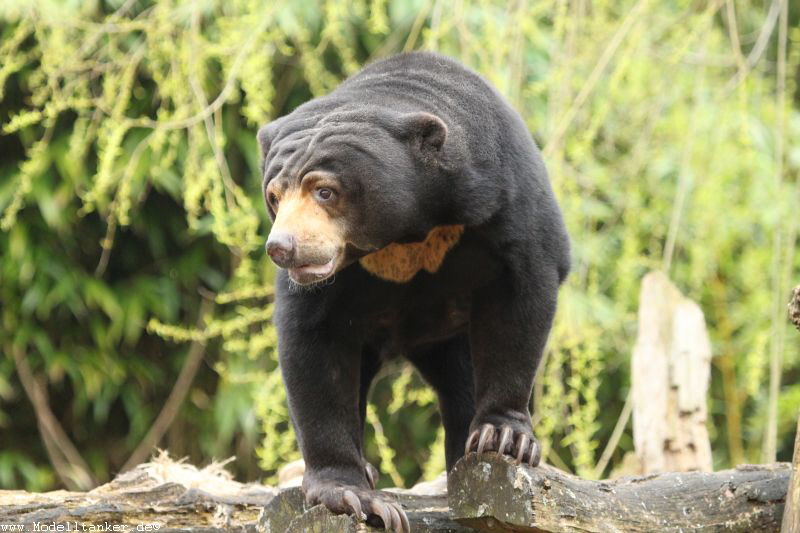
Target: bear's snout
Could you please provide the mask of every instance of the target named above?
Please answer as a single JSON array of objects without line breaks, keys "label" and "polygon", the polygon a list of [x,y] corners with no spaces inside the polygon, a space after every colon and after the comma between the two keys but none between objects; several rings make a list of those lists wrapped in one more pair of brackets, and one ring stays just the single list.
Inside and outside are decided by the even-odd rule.
[{"label": "bear's snout", "polygon": [[273,229],[265,245],[268,254],[277,266],[287,270],[291,279],[296,283],[303,285],[315,283],[332,275],[340,265],[343,254],[343,248],[332,247],[330,243],[323,243],[314,238],[310,239],[302,235],[298,236],[288,232]]},{"label": "bear's snout", "polygon": [[266,243],[266,249],[267,253],[276,265],[282,268],[287,268],[292,267],[295,253],[295,238],[290,234],[282,232],[271,232]]}]

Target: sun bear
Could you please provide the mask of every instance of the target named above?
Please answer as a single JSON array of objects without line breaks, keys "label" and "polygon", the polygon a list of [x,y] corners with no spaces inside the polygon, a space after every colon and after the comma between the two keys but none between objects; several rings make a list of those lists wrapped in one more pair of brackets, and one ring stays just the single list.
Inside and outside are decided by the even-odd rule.
[{"label": "sun bear", "polygon": [[418,52],[394,56],[369,65],[326,96],[316,98],[261,128],[257,134],[263,155],[263,193],[272,224],[265,248],[277,267],[275,316],[280,362],[291,418],[306,466],[302,487],[308,502],[407,533],[409,524],[401,506],[375,490],[376,472],[362,455],[368,389],[383,361],[400,355],[410,361],[436,392],[446,437],[445,450],[448,471],[464,453],[494,451],[534,465],[539,462],[540,448],[533,435],[529,407],[533,379],[555,314],[558,288],[569,270],[569,239],[539,151],[519,114],[479,75],[446,56]]}]

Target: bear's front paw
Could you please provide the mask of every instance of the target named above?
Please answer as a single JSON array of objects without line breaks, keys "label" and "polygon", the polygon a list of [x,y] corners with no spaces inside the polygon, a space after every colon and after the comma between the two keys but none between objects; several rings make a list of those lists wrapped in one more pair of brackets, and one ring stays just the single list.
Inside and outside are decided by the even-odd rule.
[{"label": "bear's front paw", "polygon": [[338,514],[348,514],[375,527],[383,527],[388,530],[397,533],[410,533],[410,527],[408,519],[400,504],[389,500],[386,495],[374,490],[368,490],[355,486],[343,484],[333,481],[315,481],[307,484],[305,488],[306,500],[310,505],[323,504],[332,512]]},{"label": "bear's front paw", "polygon": [[538,466],[541,455],[541,448],[538,442],[530,430],[516,430],[507,425],[497,426],[490,424],[483,424],[479,429],[475,429],[468,437],[465,448],[465,455],[475,450],[479,456],[485,451],[491,451],[510,456],[520,463],[525,462],[532,466]]}]

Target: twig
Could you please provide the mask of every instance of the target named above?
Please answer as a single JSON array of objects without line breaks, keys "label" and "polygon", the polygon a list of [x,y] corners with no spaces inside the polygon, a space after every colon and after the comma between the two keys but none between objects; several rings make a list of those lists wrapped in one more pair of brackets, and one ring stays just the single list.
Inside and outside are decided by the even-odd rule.
[{"label": "twig", "polygon": [[729,316],[729,308],[726,298],[726,286],[719,276],[715,276],[711,281],[710,285],[719,338],[729,340],[721,342],[717,348],[718,352],[713,359],[714,365],[719,369],[722,379],[723,394],[725,411],[726,431],[731,464],[741,464],[745,462],[742,433],[742,403],[744,399],[744,392],[738,385],[736,381],[735,364],[735,357],[732,353],[730,339],[734,339],[734,327],[731,323]]},{"label": "twig", "polygon": [[550,155],[559,147],[562,139],[577,113],[593,90],[600,77],[610,62],[619,47],[648,3],[647,0],[639,0],[622,21],[620,26],[612,37],[580,92],[575,98],[571,106],[564,115],[543,151],[545,155]]},{"label": "twig", "polygon": [[403,479],[396,467],[393,461],[394,453],[393,449],[389,446],[384,430],[376,411],[373,405],[368,405],[366,415],[367,421],[373,429],[376,440],[381,451],[380,456],[380,463],[382,470],[386,472],[391,478],[396,487],[403,487]]},{"label": "twig", "polygon": [[46,394],[42,386],[35,377],[21,348],[15,346],[12,351],[16,369],[24,390],[33,407],[40,433],[53,466],[58,476],[67,488],[74,490],[88,490],[97,484],[89,468],[48,406]]},{"label": "twig", "polygon": [[[764,462],[774,462],[777,451],[777,434],[778,402],[782,365],[782,356],[785,329],[782,309],[785,292],[781,264],[783,231],[781,225],[777,224],[775,230],[773,270],[773,280],[775,293],[773,307],[771,344],[770,345],[770,372],[767,423],[764,437],[763,458]],[[777,117],[775,131],[776,142],[775,159],[775,194],[779,193],[784,171],[785,132],[786,70],[788,24],[788,4],[784,1],[781,6],[778,41],[776,94]],[[793,243],[788,244],[793,247]]]},{"label": "twig", "polygon": [[427,39],[425,39],[425,46],[435,51],[439,49],[439,43],[441,35],[442,25],[442,8],[443,8],[441,0],[435,0],[430,13],[431,13],[430,27],[431,31]]},{"label": "twig", "polygon": [[739,37],[735,8],[733,0],[726,0],[726,11],[728,31],[735,59],[739,72],[745,70],[746,64],[741,49],[741,45]]},{"label": "twig", "polygon": [[102,277],[104,274],[108,265],[117,227],[117,218],[112,212],[107,219],[107,230],[105,235],[101,242],[101,246],[102,250],[100,258],[94,272],[94,276],[98,278]]},{"label": "twig", "polygon": [[[205,120],[225,103],[230,93],[235,87],[235,83],[241,67],[251,50],[253,44],[271,22],[271,17],[265,15],[257,26],[250,32],[250,36],[240,48],[238,53],[235,57],[224,86],[216,98],[200,112],[190,117],[168,121],[159,121],[146,118],[133,119],[129,121],[132,127],[144,127],[156,129],[163,131],[188,128]],[[268,15],[272,14],[271,10]]]},{"label": "twig", "polygon": [[548,463],[563,471],[567,472],[571,472],[574,470],[552,449],[554,448],[550,447],[546,454],[541,459],[542,463]]},{"label": "twig", "polygon": [[755,44],[748,55],[744,69],[739,69],[736,75],[731,78],[726,85],[723,92],[728,93],[735,89],[746,77],[755,65],[757,64],[766,48],[781,10],[782,5],[786,5],[786,0],[773,0],[764,23],[761,28]]},{"label": "twig", "polygon": [[617,447],[618,443],[631,416],[633,404],[632,388],[628,393],[623,408],[606,446],[595,468],[595,478],[600,479]]},{"label": "twig", "polygon": [[[231,195],[237,186],[233,180],[228,164],[219,142],[219,137],[215,128],[215,121],[211,115],[207,115],[203,120],[209,145],[213,153],[225,187],[225,199],[229,209],[235,208],[235,203]],[[196,62],[191,62],[190,68],[189,79],[190,85],[195,95],[197,101],[201,107],[208,107],[208,102],[199,80],[196,66]],[[192,21],[192,37],[196,45],[199,40],[200,18],[198,9],[195,9]],[[221,120],[216,123],[221,124]]]},{"label": "twig", "polygon": [[405,52],[413,50],[421,29],[431,9],[431,3],[425,2],[413,23],[410,31],[402,50]]},{"label": "twig", "polygon": [[[116,211],[119,204],[119,187],[117,193],[109,210],[109,214],[107,218],[107,231],[101,243],[102,253],[94,272],[95,277],[102,277],[105,273],[113,246],[115,236],[118,223],[118,215]],[[126,166],[120,184],[132,178],[134,172],[143,152],[149,146],[149,142],[155,132],[150,132],[138,142],[136,147],[133,151]]]},{"label": "twig", "polygon": [[[193,382],[205,352],[206,340],[193,340],[177,379],[170,393],[159,414],[145,436],[122,467],[121,471],[126,471],[136,466],[149,456],[154,447],[158,443],[174,421]],[[204,300],[201,306],[198,322],[202,322],[212,306],[211,300]]]},{"label": "twig", "polygon": [[[674,203],[662,259],[662,269],[669,274],[686,201],[692,183],[691,174],[691,162],[692,150],[695,145],[694,140],[696,132],[696,121],[690,120],[682,152],[682,157]],[[695,84],[693,105],[695,109],[700,107],[702,99],[700,94],[703,84],[699,79]]]}]

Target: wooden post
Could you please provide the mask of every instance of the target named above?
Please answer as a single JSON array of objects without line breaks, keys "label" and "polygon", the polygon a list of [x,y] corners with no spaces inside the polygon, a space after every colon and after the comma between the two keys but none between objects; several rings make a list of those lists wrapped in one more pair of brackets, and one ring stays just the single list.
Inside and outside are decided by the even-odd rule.
[{"label": "wooden post", "polygon": [[643,473],[671,471],[712,470],[711,448],[706,425],[707,412],[706,400],[710,374],[711,347],[702,312],[697,304],[682,295],[662,272],[651,272],[644,277],[640,297],[638,334],[632,357],[633,421],[634,446]]},{"label": "wooden post", "polygon": [[795,441],[792,468],[792,472],[787,493],[782,525],[781,528],[781,533],[795,533],[800,532],[800,417],[798,419],[797,431]]}]

